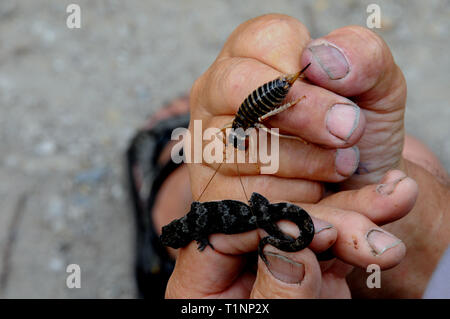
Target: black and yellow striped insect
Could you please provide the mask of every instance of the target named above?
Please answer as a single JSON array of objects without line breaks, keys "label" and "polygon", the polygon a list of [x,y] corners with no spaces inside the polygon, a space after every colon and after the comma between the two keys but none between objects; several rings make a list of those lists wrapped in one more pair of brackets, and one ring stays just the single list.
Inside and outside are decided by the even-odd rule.
[{"label": "black and yellow striped insect", "polygon": [[[282,104],[294,82],[304,73],[311,63],[310,63],[297,73],[283,75],[273,80],[262,85],[249,94],[247,98],[243,101],[238,110],[232,123],[225,126],[222,130],[231,127],[232,129],[229,136],[229,142],[236,148],[242,149],[245,144],[246,137],[245,131],[250,128],[260,128],[272,134],[274,134],[261,122],[268,118],[282,112],[295,105],[306,96],[303,96],[294,101]],[[304,141],[297,137],[286,135],[280,135],[279,136]]]},{"label": "black and yellow striped insect", "polygon": [[[275,79],[260,86],[251,93],[248,96],[241,104],[232,122],[224,126],[221,131],[224,135],[223,143],[226,144],[226,137],[225,133],[227,128],[232,128],[228,137],[228,141],[235,149],[245,150],[247,146],[246,142],[248,138],[247,129],[252,128],[262,129],[269,133],[280,137],[298,140],[306,144],[304,140],[296,136],[284,135],[276,133],[266,127],[262,122],[268,118],[284,111],[300,102],[306,96],[303,96],[293,101],[283,104],[283,102],[289,92],[290,89],[297,79],[301,76],[312,63],[308,63],[303,69],[296,73],[282,75]],[[220,168],[222,164],[221,162],[197,199],[198,202]],[[236,167],[239,175],[239,169],[236,162]]]},{"label": "black and yellow striped insect", "polygon": [[[291,252],[302,250],[310,244],[315,235],[314,224],[307,212],[300,207],[289,203],[282,203],[272,204],[262,195],[254,192],[249,200],[240,176],[238,163],[236,162],[237,173],[248,204],[233,200],[225,200],[200,203],[200,199],[222,165],[223,161],[215,171],[197,200],[191,204],[191,209],[184,217],[175,220],[162,228],[161,242],[164,245],[176,248],[184,247],[193,240],[197,241],[199,250],[203,251],[208,244],[213,250],[214,248],[207,238],[214,233],[237,234],[260,228],[265,230],[269,235],[261,239],[258,248],[258,252],[264,262],[269,263],[263,251],[265,245],[269,244],[281,250]],[[263,129],[272,134],[262,122],[266,119],[285,110],[299,102],[304,96],[294,101],[282,104],[293,84],[310,65],[310,63],[299,72],[292,74],[286,74],[262,85],[252,92],[242,103],[234,118],[233,122],[222,128],[221,132],[225,133],[225,128],[232,128],[228,140],[235,148],[241,149],[246,144],[248,128],[258,128]],[[300,234],[296,239],[284,234],[275,223],[283,219],[289,220],[297,224]],[[288,136],[276,134],[280,136],[302,140],[294,136]],[[225,143],[226,145],[226,135],[224,134]]]},{"label": "black and yellow striped insect", "polygon": [[[261,239],[258,249],[259,254],[264,262],[269,263],[263,252],[264,245],[269,244],[283,251],[292,252],[301,250],[308,246],[313,239],[315,233],[313,221],[306,211],[295,205],[288,203],[282,203],[272,204],[261,194],[254,192],[249,200],[241,179],[237,162],[236,166],[241,186],[247,200],[248,204],[233,200],[225,200],[200,203],[199,200],[222,165],[223,161],[215,171],[197,200],[192,203],[190,212],[183,217],[173,221],[162,229],[161,241],[164,245],[176,248],[184,247],[193,240],[198,241],[198,248],[201,252],[207,245],[214,249],[208,239],[209,235],[217,233],[236,234],[259,228],[264,229],[270,235]],[[227,127],[232,129],[230,133],[228,142],[240,150],[247,140],[246,129],[255,128],[263,129],[272,134],[262,123],[262,121],[291,107],[298,103],[304,96],[294,101],[282,104],[293,84],[310,65],[309,64],[297,73],[283,75],[257,88],[241,104],[232,123],[221,129],[223,133]],[[275,223],[283,219],[289,220],[297,224],[300,234],[296,239],[283,233]],[[302,140],[298,137],[276,134],[283,137]]]}]

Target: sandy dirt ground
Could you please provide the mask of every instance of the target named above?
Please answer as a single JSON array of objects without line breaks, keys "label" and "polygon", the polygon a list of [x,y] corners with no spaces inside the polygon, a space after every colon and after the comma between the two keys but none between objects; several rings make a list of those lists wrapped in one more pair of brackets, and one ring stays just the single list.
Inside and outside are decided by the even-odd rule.
[{"label": "sandy dirt ground", "polygon": [[[377,31],[391,47],[396,61],[403,70],[408,83],[407,130],[427,143],[443,162],[446,168],[450,169],[450,141],[448,137],[450,120],[449,59],[449,1],[301,1],[297,0],[265,1],[221,1],[195,0],[178,1],[60,0],[0,0],[0,298],[132,298],[136,296],[133,269],[134,222],[127,194],[123,164],[123,153],[131,136],[144,119],[167,101],[188,91],[194,80],[205,71],[214,60],[224,42],[233,29],[246,20],[265,13],[275,12],[289,14],[301,20],[310,30],[313,37],[324,35],[336,28],[351,24],[366,26],[367,4],[374,3],[380,4],[384,28]],[[81,5],[82,28],[70,31],[66,26],[66,7],[70,2]],[[69,289],[66,285],[66,266],[73,263],[81,265],[81,289]]]}]

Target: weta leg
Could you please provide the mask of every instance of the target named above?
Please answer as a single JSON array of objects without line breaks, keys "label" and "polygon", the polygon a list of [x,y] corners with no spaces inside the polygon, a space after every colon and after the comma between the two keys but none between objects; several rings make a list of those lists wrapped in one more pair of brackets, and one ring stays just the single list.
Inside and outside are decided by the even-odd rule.
[{"label": "weta leg", "polygon": [[307,96],[303,96],[294,101],[290,102],[289,102],[273,110],[258,118],[258,121],[261,122],[266,119],[279,113],[280,113],[293,106],[300,102],[302,99],[306,97]]},{"label": "weta leg", "polygon": [[284,138],[296,140],[301,142],[307,145],[308,144],[309,144],[308,142],[299,137],[290,135],[286,135],[273,132],[267,127],[261,123],[258,123],[254,125],[256,127],[263,130],[272,135]]}]

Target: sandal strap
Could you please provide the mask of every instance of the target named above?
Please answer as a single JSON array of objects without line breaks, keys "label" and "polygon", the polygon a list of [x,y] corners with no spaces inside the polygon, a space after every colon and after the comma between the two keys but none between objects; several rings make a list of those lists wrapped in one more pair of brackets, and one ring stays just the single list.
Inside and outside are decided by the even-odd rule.
[{"label": "sandal strap", "polygon": [[[161,243],[152,218],[152,211],[156,197],[163,183],[172,172],[181,165],[170,160],[163,165],[158,163],[159,155],[171,140],[172,131],[176,128],[181,127],[187,128],[189,124],[189,114],[183,114],[163,120],[150,129],[138,132],[132,141],[127,153],[127,166],[131,195],[134,206],[136,224],[137,248],[135,269],[140,297],[157,299],[164,298],[166,285],[174,267],[174,262],[167,253],[166,249]],[[138,182],[135,176],[137,172],[141,175]],[[182,148],[179,153],[182,157]],[[139,167],[139,172],[134,171]],[[137,185],[140,184],[139,190]]]}]

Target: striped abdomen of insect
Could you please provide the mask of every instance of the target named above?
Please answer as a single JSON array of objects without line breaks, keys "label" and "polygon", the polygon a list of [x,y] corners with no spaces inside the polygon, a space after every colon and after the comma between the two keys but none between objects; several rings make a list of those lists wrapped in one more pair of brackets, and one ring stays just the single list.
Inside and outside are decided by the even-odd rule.
[{"label": "striped abdomen of insect", "polygon": [[262,85],[252,92],[242,103],[239,108],[231,125],[232,129],[229,136],[229,142],[236,148],[243,149],[246,137],[245,132],[248,128],[261,127],[261,122],[267,118],[283,111],[299,102],[301,98],[293,102],[283,103],[290,89],[294,83],[309,66],[310,64],[297,73],[283,75],[273,80]]}]

